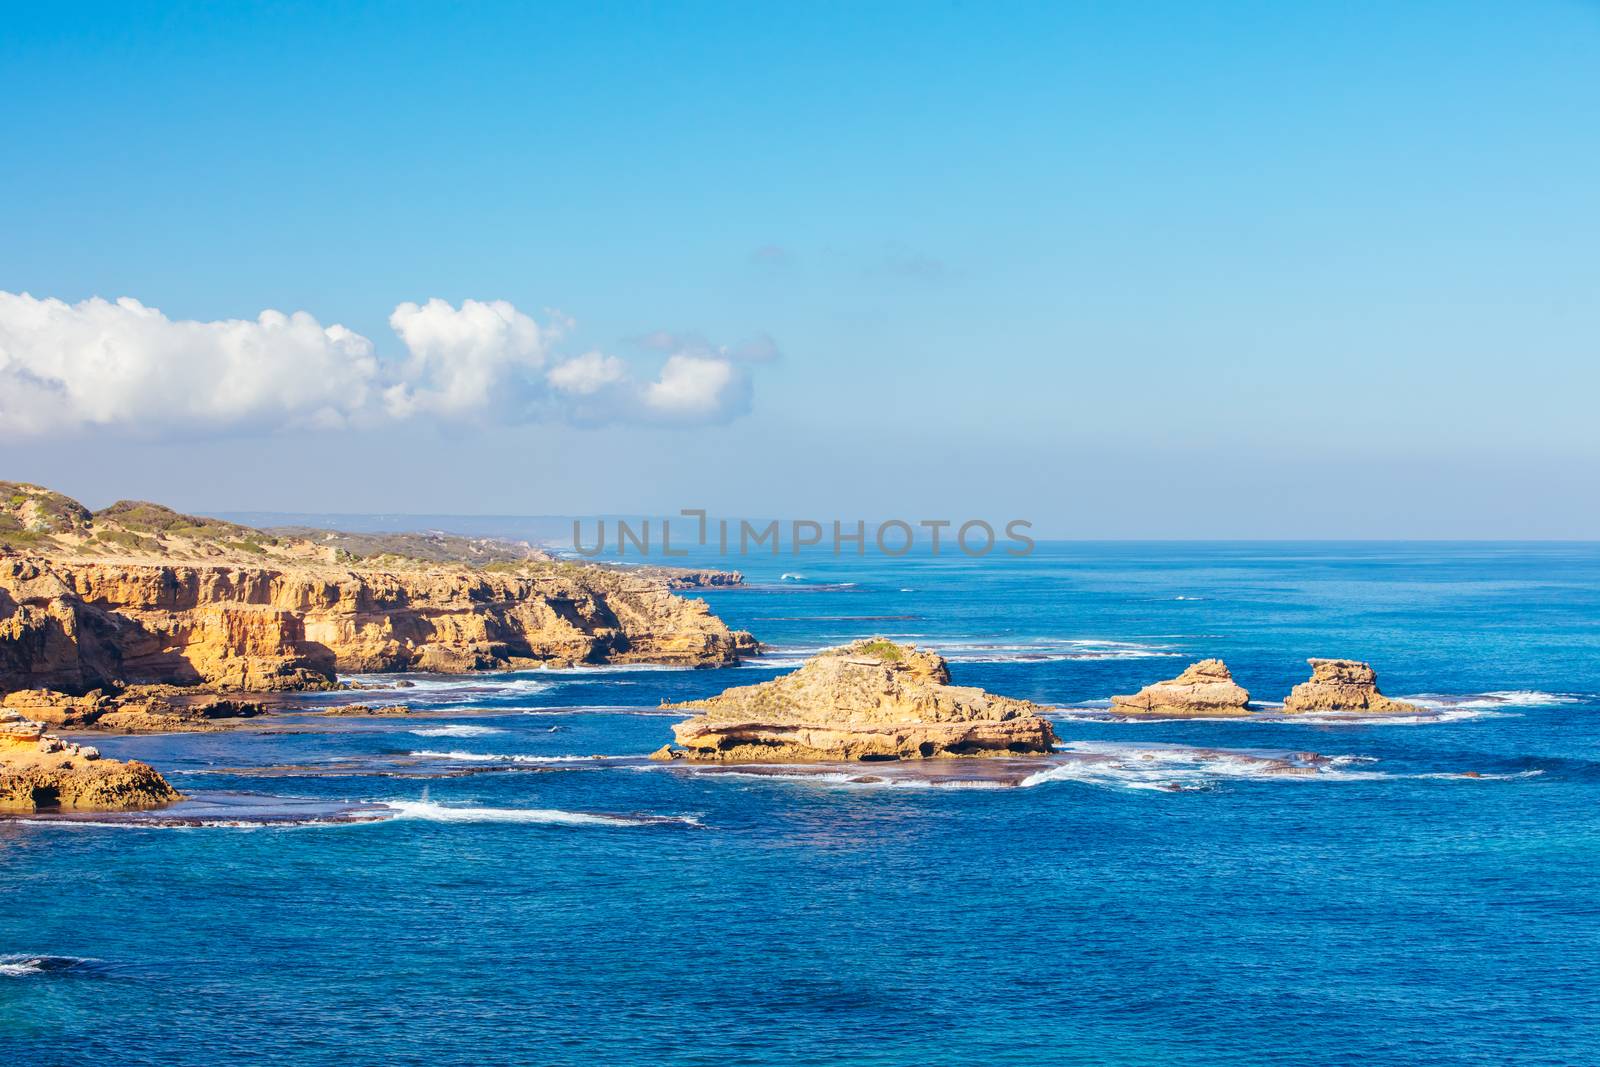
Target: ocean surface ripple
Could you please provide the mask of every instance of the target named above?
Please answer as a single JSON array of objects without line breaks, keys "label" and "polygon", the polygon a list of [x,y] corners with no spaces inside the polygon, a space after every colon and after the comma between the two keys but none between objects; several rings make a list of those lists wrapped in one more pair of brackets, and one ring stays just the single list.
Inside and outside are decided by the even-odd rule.
[{"label": "ocean surface ripple", "polygon": [[[971,1064],[1155,1067],[1600,1063],[1600,616],[1600,548],[1588,544],[1247,544],[1044,545],[1029,559],[789,557],[738,560],[755,587],[705,591],[714,610],[771,644],[774,654],[731,670],[580,670],[363,680],[382,689],[305,698],[306,710],[236,732],[92,739],[107,755],[155,763],[192,799],[161,813],[0,820],[0,1046],[23,1065],[416,1064],[894,1065]],[[649,762],[676,714],[659,706],[770,678],[815,650],[879,632],[947,651],[955,680],[1051,705],[1063,745],[1047,758],[883,765],[709,767]],[[1262,709],[1247,720],[1130,722],[1109,717],[1107,703],[1204,656],[1222,656]],[[1368,719],[1280,714],[1310,655],[1371,660],[1385,692],[1421,705],[1421,714]],[[410,715],[321,715],[352,702],[408,705]]]}]

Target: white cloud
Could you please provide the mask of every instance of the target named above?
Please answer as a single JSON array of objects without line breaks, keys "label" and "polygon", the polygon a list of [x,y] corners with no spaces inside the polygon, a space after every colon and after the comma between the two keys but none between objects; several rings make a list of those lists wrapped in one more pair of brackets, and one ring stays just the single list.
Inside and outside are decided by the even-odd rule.
[{"label": "white cloud", "polygon": [[565,393],[581,396],[591,396],[608,387],[624,381],[627,376],[626,366],[622,360],[613,356],[606,356],[596,350],[554,366],[547,375],[547,379],[552,386]]},{"label": "white cloud", "polygon": [[646,408],[662,418],[677,421],[723,421],[747,410],[750,396],[749,377],[728,360],[679,353],[668,358],[658,379],[645,388],[643,397]]},{"label": "white cloud", "polygon": [[0,432],[21,436],[89,426],[120,426],[161,430],[191,426],[340,425],[366,405],[378,367],[370,341],[338,324],[324,328],[311,314],[265,311],[255,320],[175,321],[129,297],[112,303],[96,297],[71,306],[60,300],[0,292]]},{"label": "white cloud", "polygon": [[325,327],[307,312],[263,311],[256,320],[177,321],[128,297],[111,303],[98,297],[75,304],[0,291],[0,437],[47,435],[85,427],[103,427],[153,435],[204,429],[331,428],[399,421],[520,422],[553,417],[588,423],[628,421],[687,423],[725,421],[749,410],[752,386],[746,364],[776,358],[777,348],[765,334],[731,349],[712,346],[697,336],[652,335],[668,355],[654,380],[637,380],[624,360],[595,350],[561,361],[552,350],[572,323],[553,312],[543,326],[506,301],[401,303],[389,318],[406,356],[386,362],[368,339],[338,324]]},{"label": "white cloud", "polygon": [[458,309],[437,297],[420,306],[410,302],[400,304],[389,317],[390,324],[409,350],[410,358],[402,371],[402,381],[384,395],[390,414],[403,418],[420,412],[459,417],[486,410],[492,406],[514,404],[535,380],[530,376],[544,365],[549,338],[534,320],[505,301],[482,302],[468,299]]}]

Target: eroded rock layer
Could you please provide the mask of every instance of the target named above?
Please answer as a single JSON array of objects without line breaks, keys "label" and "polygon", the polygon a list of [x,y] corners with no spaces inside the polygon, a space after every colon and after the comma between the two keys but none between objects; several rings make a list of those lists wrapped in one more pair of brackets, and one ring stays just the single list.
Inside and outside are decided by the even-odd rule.
[{"label": "eroded rock layer", "polygon": [[1416,705],[1387,698],[1377,690],[1375,671],[1366,663],[1354,660],[1313,658],[1308,661],[1313,671],[1311,679],[1295,686],[1284,702],[1284,712],[1292,714],[1315,712],[1349,712],[1379,714],[1399,713],[1414,714],[1423,710]]},{"label": "eroded rock layer", "polygon": [[1039,705],[990,694],[975,687],[951,686],[947,665],[939,655],[883,640],[871,640],[818,655],[793,672],[762,684],[729,689],[717,697],[667,706],[701,712],[673,728],[682,756],[696,760],[773,762],[914,759],[956,756],[982,756],[1050,752],[1056,738]]},{"label": "eroded rock layer", "polygon": [[0,554],[0,690],[47,689],[76,694],[146,682],[252,691],[313,688],[331,683],[336,672],[429,671],[450,672],[547,664],[646,662],[694,666],[728,665],[756,647],[749,634],[730,631],[701,601],[674,596],[662,581],[592,568],[536,563],[511,574],[454,566],[367,571],[312,564],[301,566],[103,561]]},{"label": "eroded rock layer", "polygon": [[1248,715],[1248,692],[1234,681],[1226,665],[1220,659],[1205,659],[1190,665],[1178,677],[1147,686],[1136,694],[1112,697],[1112,712],[1125,715],[1160,717],[1211,717]]},{"label": "eroded rock layer", "polygon": [[44,732],[44,725],[12,710],[0,710],[0,811],[29,813],[55,809],[113,811],[156,807],[182,798],[158,772],[142,762],[101,759],[96,749],[71,743]]}]

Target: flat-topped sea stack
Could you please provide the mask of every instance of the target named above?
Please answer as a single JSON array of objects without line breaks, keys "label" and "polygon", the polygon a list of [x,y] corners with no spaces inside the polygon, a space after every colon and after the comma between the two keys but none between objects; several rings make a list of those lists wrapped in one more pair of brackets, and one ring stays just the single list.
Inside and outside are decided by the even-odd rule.
[{"label": "flat-topped sea stack", "polygon": [[[374,548],[367,540],[303,530],[292,536],[174,512],[158,505],[125,502],[94,513],[68,498],[35,486],[0,482],[0,692],[43,689],[78,696],[100,690],[117,695],[138,684],[249,692],[327,688],[339,672],[427,671],[446,672],[624,662],[695,666],[729,666],[757,648],[750,634],[730,630],[702,601],[675,595],[668,577],[553,561],[530,549],[453,538],[386,535],[375,542],[381,554],[358,558],[345,545]],[[429,559],[397,555],[401,549],[429,554]]]},{"label": "flat-topped sea stack", "polygon": [[1423,711],[1416,705],[1391,699],[1378,692],[1375,671],[1367,663],[1345,659],[1327,659],[1313,658],[1308,660],[1314,672],[1309,680],[1295,686],[1284,702],[1284,712],[1290,714],[1318,712],[1348,712],[1370,714],[1414,714]]},{"label": "flat-topped sea stack", "polygon": [[1249,693],[1236,683],[1224,662],[1218,659],[1205,659],[1192,664],[1174,679],[1158,682],[1142,689],[1137,694],[1112,697],[1112,711],[1118,715],[1178,718],[1216,717],[1249,715]]},{"label": "flat-topped sea stack", "polygon": [[860,761],[1048,753],[1057,739],[1040,706],[991,694],[977,688],[951,685],[946,661],[937,654],[876,638],[822,653],[791,673],[757,685],[732,688],[713,698],[664,706],[702,712],[673,727],[681,753],[668,750],[657,754],[660,759],[681,755],[691,760],[761,762]]},{"label": "flat-topped sea stack", "polygon": [[44,732],[44,725],[11,710],[0,710],[0,811],[22,813],[59,809],[83,811],[122,811],[156,807],[182,799],[160,773],[142,762],[102,759],[94,748],[74,744]]}]

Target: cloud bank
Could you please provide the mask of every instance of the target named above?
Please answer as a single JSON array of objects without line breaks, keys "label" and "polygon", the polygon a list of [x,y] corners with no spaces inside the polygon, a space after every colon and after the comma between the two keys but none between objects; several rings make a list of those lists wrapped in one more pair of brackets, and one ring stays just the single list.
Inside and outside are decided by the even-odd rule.
[{"label": "cloud bank", "polygon": [[95,426],[153,435],[197,430],[327,428],[405,423],[516,424],[555,418],[587,423],[706,424],[724,422],[750,410],[752,387],[748,365],[776,357],[776,345],[766,336],[733,348],[714,348],[701,339],[655,333],[655,351],[666,354],[654,376],[639,377],[628,361],[595,350],[565,359],[556,350],[573,323],[552,312],[543,324],[504,301],[401,303],[388,319],[405,355],[383,360],[371,340],[338,324],[324,326],[307,312],[263,311],[255,320],[176,321],[136,300],[94,298],[75,304],[0,291],[0,437],[46,436]]}]

